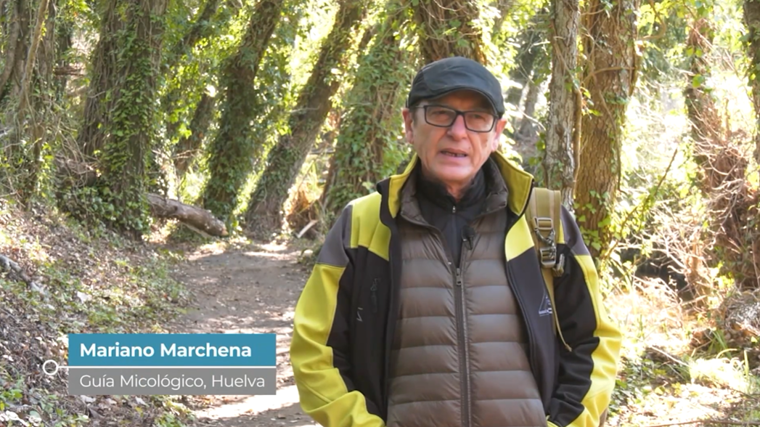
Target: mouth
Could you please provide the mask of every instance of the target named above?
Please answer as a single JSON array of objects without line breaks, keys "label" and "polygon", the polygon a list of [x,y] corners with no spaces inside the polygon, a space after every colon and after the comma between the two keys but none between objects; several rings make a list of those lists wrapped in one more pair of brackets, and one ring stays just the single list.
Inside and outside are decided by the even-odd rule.
[{"label": "mouth", "polygon": [[439,153],[447,156],[457,158],[463,158],[467,157],[467,154],[463,152],[456,150],[443,150]]}]

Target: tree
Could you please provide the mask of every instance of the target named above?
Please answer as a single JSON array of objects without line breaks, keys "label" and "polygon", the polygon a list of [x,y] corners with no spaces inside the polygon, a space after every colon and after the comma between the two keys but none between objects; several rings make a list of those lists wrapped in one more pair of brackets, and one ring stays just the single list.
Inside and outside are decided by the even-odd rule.
[{"label": "tree", "polygon": [[699,168],[698,185],[703,195],[707,196],[708,220],[709,225],[707,252],[713,265],[720,266],[721,272],[733,278],[739,289],[760,288],[760,231],[757,227],[757,211],[760,204],[760,191],[748,184],[747,175],[750,160],[741,146],[741,137],[731,132],[725,127],[709,83],[712,67],[709,59],[716,30],[712,21],[712,5],[708,2],[697,9],[689,30],[687,41],[688,67],[685,95],[688,116],[691,123],[691,135],[694,143],[693,157]]},{"label": "tree", "polygon": [[573,153],[577,151],[581,112],[581,95],[577,79],[575,75],[578,55],[577,40],[580,13],[578,0],[552,0],[551,9],[551,25],[550,38],[552,46],[552,67],[549,89],[550,94],[548,123],[545,138],[545,153],[543,161],[543,182],[546,187],[562,191],[562,204],[572,208],[575,166],[577,162]]},{"label": "tree", "polygon": [[87,208],[95,210],[103,220],[135,236],[147,231],[148,222],[148,205],[146,197],[147,178],[146,169],[155,138],[155,105],[157,97],[157,72],[160,68],[163,22],[168,0],[109,0],[104,11],[100,39],[93,56],[94,65],[89,94],[86,105],[84,124],[80,137],[85,153],[94,158],[101,173],[94,185],[98,193],[97,202]]},{"label": "tree", "polygon": [[576,165],[575,200],[576,216],[593,256],[599,256],[611,241],[611,214],[614,209],[621,173],[622,128],[625,121],[625,111],[634,90],[637,70],[637,54],[636,49],[637,29],[636,16],[639,4],[637,0],[615,0],[609,8],[609,3],[599,0],[592,0],[587,3],[583,25],[586,33],[583,41],[585,60],[583,66],[583,83],[590,95],[588,102],[591,113],[583,116],[580,149],[574,156],[580,162]]},{"label": "tree", "polygon": [[33,18],[34,27],[30,29],[30,18],[29,13],[34,5],[30,2],[17,1],[15,5],[16,14],[13,18],[11,33],[15,35],[21,35],[24,39],[8,40],[9,46],[4,69],[0,76],[0,102],[6,93],[12,107],[7,110],[5,121],[10,127],[4,152],[13,178],[9,180],[15,187],[15,192],[22,201],[26,201],[34,192],[36,185],[42,141],[44,137],[44,119],[45,109],[39,101],[44,92],[41,86],[51,79],[52,71],[46,50],[40,46],[44,43],[42,30],[48,25],[48,34],[54,31],[53,21],[47,18],[49,6],[53,7],[52,0],[39,0]]},{"label": "tree", "polygon": [[320,200],[330,222],[349,201],[368,193],[367,183],[373,184],[395,167],[398,159],[389,159],[389,153],[401,151],[393,148],[402,122],[399,112],[403,102],[402,91],[412,76],[408,52],[402,48],[401,43],[408,15],[395,1],[388,8],[387,14],[369,51],[360,58],[354,85],[346,96],[345,109],[327,179]]},{"label": "tree", "polygon": [[307,82],[300,92],[295,108],[288,118],[290,133],[282,135],[277,144],[270,152],[267,158],[267,165],[251,197],[245,216],[247,228],[251,231],[264,233],[277,230],[281,227],[282,217],[281,209],[309,151],[313,146],[319,131],[332,105],[332,97],[339,89],[348,61],[351,47],[355,45],[359,26],[365,15],[368,4],[366,0],[341,0],[333,28],[321,46],[319,57]]},{"label": "tree", "polygon": [[543,55],[541,42],[546,39],[545,28],[546,24],[547,14],[547,10],[541,10],[534,15],[527,28],[523,30],[519,36],[520,46],[517,54],[514,60],[515,64],[509,72],[509,80],[516,85],[508,88],[505,102],[516,107],[519,105],[522,95],[523,90],[531,79],[536,61],[540,60],[539,56]]},{"label": "tree", "polygon": [[224,220],[228,220],[237,204],[239,192],[252,168],[253,143],[250,131],[255,109],[256,94],[254,83],[263,56],[272,34],[280,19],[283,0],[265,0],[257,4],[248,25],[247,30],[238,47],[236,53],[227,60],[222,72],[221,81],[223,92],[219,130],[209,149],[208,171],[209,177],[202,194],[203,206]]},{"label": "tree", "polygon": [[10,27],[8,33],[7,44],[3,61],[3,67],[0,73],[0,103],[8,96],[15,97],[20,90],[26,56],[29,48],[29,40],[30,22],[29,15],[30,3],[25,0],[11,0],[7,6],[10,12],[7,17]]},{"label": "tree", "polygon": [[213,116],[216,98],[212,96],[207,92],[204,92],[195,108],[193,116],[189,126],[190,134],[181,138],[175,148],[174,163],[176,170],[177,176],[180,180],[188,170],[201,146],[210,125]]},{"label": "tree", "polygon": [[[181,59],[192,51],[198,43],[213,35],[214,24],[223,26],[230,16],[229,12],[224,14],[217,20],[222,22],[214,22],[214,18],[220,5],[221,0],[207,0],[188,29],[176,43],[168,51],[164,58],[163,73],[174,73]],[[166,117],[166,140],[170,141],[174,140],[181,121],[174,113],[178,102],[188,90],[188,86],[177,84],[168,89],[162,98],[161,105]],[[206,110],[194,112],[194,118],[205,117]],[[199,103],[198,106],[204,109],[208,107],[208,101],[203,104]]]},{"label": "tree", "polygon": [[485,65],[487,61],[483,45],[482,30],[475,25],[479,13],[476,2],[470,0],[420,0],[411,2],[414,18],[418,27],[419,45],[425,64],[451,56],[461,56],[471,58]]},{"label": "tree", "polygon": [[743,5],[743,13],[745,25],[748,31],[746,48],[748,56],[750,60],[749,75],[749,80],[756,119],[755,140],[755,150],[754,155],[756,163],[760,165],[760,0],[744,0]]}]

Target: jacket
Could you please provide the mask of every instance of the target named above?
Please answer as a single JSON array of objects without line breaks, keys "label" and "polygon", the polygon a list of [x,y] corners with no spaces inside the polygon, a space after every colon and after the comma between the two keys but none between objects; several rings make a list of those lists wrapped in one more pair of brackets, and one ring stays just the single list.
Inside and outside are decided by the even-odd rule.
[{"label": "jacket", "polygon": [[[387,414],[389,359],[398,312],[399,255],[401,250],[396,220],[400,207],[400,190],[418,161],[415,154],[404,172],[377,183],[377,192],[352,201],[345,209],[327,236],[316,263],[296,306],[290,355],[302,408],[323,426],[384,427]],[[533,177],[515,166],[498,152],[492,155],[507,185],[509,217],[504,245],[507,276],[524,317],[527,332],[530,365],[541,395],[549,427],[595,427],[608,404],[614,387],[621,341],[620,331],[609,319],[604,308],[595,267],[573,218],[563,209],[563,232],[557,237],[559,253],[565,255],[564,274],[554,281],[556,307],[551,307],[531,237],[531,231],[524,215],[533,185]],[[541,316],[548,308],[557,317],[562,335],[569,348],[562,345],[554,332],[552,316]]]}]

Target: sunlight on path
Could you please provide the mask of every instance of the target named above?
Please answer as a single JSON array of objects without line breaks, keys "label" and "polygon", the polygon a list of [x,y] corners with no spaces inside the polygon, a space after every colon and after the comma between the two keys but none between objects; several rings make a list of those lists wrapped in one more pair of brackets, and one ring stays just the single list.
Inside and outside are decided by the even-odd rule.
[{"label": "sunlight on path", "polygon": [[[310,424],[311,420],[300,412],[300,406],[296,415],[288,416],[274,414],[276,410],[293,406],[298,407],[298,394],[296,386],[288,386],[277,389],[277,395],[271,396],[229,396],[233,399],[240,398],[240,400],[234,400],[215,407],[208,408],[200,411],[196,411],[195,415],[200,419],[220,420],[227,419],[242,419],[270,412],[272,413],[270,417],[263,416],[262,418],[272,422],[279,421],[279,425],[291,425],[296,424],[300,427],[319,427],[319,424]],[[260,421],[255,423],[260,426]]]}]

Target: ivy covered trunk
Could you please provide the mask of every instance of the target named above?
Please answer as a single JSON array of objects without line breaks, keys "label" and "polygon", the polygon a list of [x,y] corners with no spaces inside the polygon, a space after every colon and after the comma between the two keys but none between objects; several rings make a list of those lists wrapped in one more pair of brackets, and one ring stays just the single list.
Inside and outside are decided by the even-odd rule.
[{"label": "ivy covered trunk", "polygon": [[610,10],[607,2],[600,0],[590,0],[584,13],[584,26],[588,34],[583,41],[586,58],[583,75],[583,85],[590,93],[590,106],[595,112],[583,116],[580,151],[576,156],[580,163],[576,165],[575,202],[576,216],[592,255],[596,257],[603,253],[611,241],[611,214],[614,209],[621,173],[622,128],[625,121],[626,108],[635,86],[636,74],[637,0],[616,0]]},{"label": "ivy covered trunk", "polygon": [[200,149],[214,115],[215,98],[211,96],[208,92],[204,92],[200,100],[196,106],[189,128],[190,134],[180,139],[175,148],[174,162],[178,179],[182,179],[192,164]]},{"label": "ivy covered trunk", "polygon": [[552,46],[552,67],[549,89],[550,93],[548,123],[545,139],[545,154],[542,164],[544,172],[542,185],[562,192],[562,204],[572,208],[575,164],[574,147],[577,143],[576,136],[580,126],[580,92],[575,74],[578,53],[577,40],[580,13],[578,0],[552,0],[550,41]]},{"label": "ivy covered trunk", "polygon": [[46,86],[52,75],[51,60],[43,45],[49,36],[43,37],[43,29],[46,25],[54,32],[54,20],[48,19],[48,10],[53,0],[38,0],[36,1],[13,1],[8,4],[7,26],[10,36],[6,41],[6,48],[0,71],[0,103],[6,107],[3,111],[5,115],[0,121],[0,126],[4,127],[2,149],[0,153],[0,167],[9,176],[2,182],[10,184],[8,190],[20,201],[25,202],[33,195],[36,189],[40,160],[41,147],[44,141],[46,105],[42,100],[46,95]]},{"label": "ivy covered trunk", "polygon": [[24,67],[29,46],[29,34],[31,30],[31,1],[27,0],[9,0],[7,6],[9,13],[6,18],[9,27],[5,52],[0,71],[0,102],[3,102],[8,96],[13,97],[17,96],[20,90]]},{"label": "ivy covered trunk", "polygon": [[120,0],[109,0],[105,5],[102,14],[100,36],[92,54],[90,82],[85,101],[83,122],[77,136],[78,145],[87,161],[94,161],[95,153],[102,150],[106,134],[103,130],[103,126],[108,122],[108,113],[113,110],[115,103],[114,90],[117,78],[116,74],[120,51],[119,36],[124,29],[125,23],[118,15],[117,10]]},{"label": "ivy covered trunk", "polygon": [[399,136],[398,130],[402,125],[400,111],[403,104],[402,91],[413,77],[408,54],[401,46],[402,32],[408,18],[406,11],[394,2],[394,6],[389,7],[388,14],[368,52],[360,58],[354,85],[347,95],[346,108],[325,186],[320,200],[330,223],[351,200],[369,193],[375,182],[393,170],[402,158],[393,159],[389,154],[401,155],[401,150],[393,147]]},{"label": "ivy covered trunk", "polygon": [[319,132],[332,105],[332,98],[339,88],[349,59],[349,54],[357,39],[358,30],[367,9],[367,0],[341,0],[333,28],[321,46],[319,57],[307,82],[300,93],[295,107],[289,117],[290,134],[282,135],[277,144],[269,153],[266,166],[252,195],[246,211],[246,228],[257,233],[273,232],[280,229],[283,216],[281,210],[288,197],[289,192]]},{"label": "ivy covered trunk", "polygon": [[755,137],[755,148],[754,155],[756,164],[760,165],[760,0],[744,0],[743,4],[744,22],[748,31],[747,38],[747,53],[750,61],[749,74],[749,81],[751,88],[756,120]]},{"label": "ivy covered trunk", "polygon": [[[163,75],[176,73],[178,63],[184,55],[192,55],[193,50],[198,43],[209,37],[216,26],[223,26],[227,23],[226,19],[213,20],[219,7],[220,0],[207,0],[186,33],[167,51],[162,69]],[[175,140],[179,128],[184,118],[175,113],[179,104],[187,98],[188,85],[178,84],[165,90],[161,101],[166,123],[165,138],[167,142]],[[194,119],[207,111],[203,110],[194,114]],[[196,108],[204,108],[208,105],[199,103]],[[223,14],[223,18],[229,18],[229,14]],[[177,171],[180,177],[184,172]],[[185,143],[188,138],[182,138]],[[194,88],[193,92],[198,91]]]},{"label": "ivy covered trunk", "polygon": [[419,45],[425,64],[444,58],[452,56],[461,56],[470,58],[486,65],[487,59],[484,51],[482,31],[476,24],[479,15],[478,4],[472,0],[418,0],[411,2],[414,18],[418,26]]},{"label": "ivy covered trunk", "polygon": [[252,169],[252,157],[254,149],[251,132],[256,104],[256,93],[254,82],[263,56],[272,34],[280,18],[284,0],[262,0],[256,7],[252,15],[246,32],[239,45],[236,53],[227,60],[221,75],[221,83],[223,94],[219,131],[209,147],[208,171],[209,177],[202,195],[203,206],[225,221],[229,219],[238,202],[238,195]]},{"label": "ivy covered trunk", "polygon": [[164,15],[169,0],[110,0],[105,9],[100,41],[93,58],[95,64],[86,108],[84,128],[80,137],[87,154],[95,157],[102,174],[95,183],[99,196],[89,208],[111,225],[137,236],[148,230],[148,208],[145,191],[147,186],[146,166],[155,140],[155,113],[157,74],[160,65]]},{"label": "ivy covered trunk", "polygon": [[[709,59],[715,31],[709,17],[705,16],[696,18],[689,29],[686,45],[687,51],[691,52],[688,58],[688,77],[684,94],[687,113],[691,127],[691,135],[696,145],[695,160],[703,168],[708,159],[701,155],[706,150],[698,149],[722,140],[724,131],[721,118],[715,101],[707,84],[711,75],[712,69]],[[707,195],[714,186],[708,183],[702,189]]]}]

